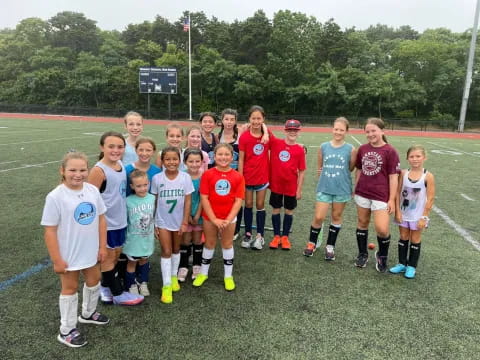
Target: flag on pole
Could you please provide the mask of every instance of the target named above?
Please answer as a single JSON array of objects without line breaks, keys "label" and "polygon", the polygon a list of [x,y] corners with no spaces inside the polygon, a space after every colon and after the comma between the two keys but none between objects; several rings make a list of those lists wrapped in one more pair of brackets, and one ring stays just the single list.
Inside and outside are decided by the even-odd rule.
[{"label": "flag on pole", "polygon": [[185,18],[183,28],[184,32],[186,32],[190,30],[190,27],[189,18]]}]

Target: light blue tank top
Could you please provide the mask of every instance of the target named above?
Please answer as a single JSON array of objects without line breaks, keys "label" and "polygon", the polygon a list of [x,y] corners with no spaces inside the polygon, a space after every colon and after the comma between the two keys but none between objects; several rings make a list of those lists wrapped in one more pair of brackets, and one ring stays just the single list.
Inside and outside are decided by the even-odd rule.
[{"label": "light blue tank top", "polygon": [[122,160],[123,165],[125,166],[129,164],[131,164],[137,161],[138,159],[138,157],[135,150],[135,147],[131,146],[127,141],[125,148],[125,151]]},{"label": "light blue tank top", "polygon": [[350,164],[351,154],[353,147],[352,145],[347,143],[337,148],[333,147],[330,142],[326,142],[321,145],[321,148],[323,161],[321,174],[316,191],[332,195],[350,195],[352,192],[352,184],[351,173],[349,168]]}]

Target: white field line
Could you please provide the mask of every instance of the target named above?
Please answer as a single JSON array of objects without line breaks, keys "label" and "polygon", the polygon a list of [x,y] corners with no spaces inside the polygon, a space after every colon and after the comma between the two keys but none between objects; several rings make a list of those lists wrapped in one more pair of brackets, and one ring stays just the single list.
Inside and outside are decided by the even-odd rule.
[{"label": "white field line", "polygon": [[461,193],[460,194],[461,196],[467,200],[471,201],[475,201],[475,199],[471,198],[465,194]]},{"label": "white field line", "polygon": [[477,250],[480,251],[480,243],[471,236],[470,233],[455,222],[442,210],[436,206],[434,205],[432,209],[435,213],[439,215],[445,222],[459,234]]},{"label": "white field line", "polygon": [[12,163],[17,162],[20,160],[15,160],[13,161],[8,161],[0,162],[0,165]]},{"label": "white field line", "polygon": [[446,146],[431,142],[427,142],[430,144],[435,146],[442,147],[449,150],[454,151],[468,155],[475,157],[480,157],[480,155],[473,153],[466,152],[458,149],[453,148]]},{"label": "white field line", "polygon": [[362,145],[362,144],[358,139],[353,136],[350,137],[358,143],[358,145]]},{"label": "white field line", "polygon": [[[27,164],[19,167],[6,169],[0,170],[0,173],[2,173],[17,170],[25,169],[35,167],[42,167],[43,165],[47,165],[55,163],[59,163],[63,160],[54,160],[56,161],[51,161],[42,163],[34,164]],[[89,157],[96,156],[99,154],[90,154],[92,155],[86,155]]]},{"label": "white field line", "polygon": [[26,144],[33,143],[48,142],[59,141],[63,140],[78,139],[85,138],[85,136],[81,136],[83,137],[77,137],[59,138],[53,139],[37,140],[20,142],[10,143],[6,143],[0,144],[0,146],[6,146],[13,145]]}]

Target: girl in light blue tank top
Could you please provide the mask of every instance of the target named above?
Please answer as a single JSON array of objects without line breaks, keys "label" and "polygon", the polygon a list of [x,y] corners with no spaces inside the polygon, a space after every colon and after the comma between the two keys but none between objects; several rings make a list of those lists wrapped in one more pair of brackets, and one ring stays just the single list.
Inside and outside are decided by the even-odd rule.
[{"label": "girl in light blue tank top", "polygon": [[325,250],[325,260],[330,261],[335,260],[335,254],[334,250],[338,234],[340,230],[342,222],[342,215],[347,202],[351,199],[352,191],[352,187],[351,172],[355,166],[356,150],[352,145],[345,142],[345,137],[348,131],[349,123],[346,118],[340,117],[335,120],[332,129],[333,137],[331,141],[322,144],[318,152],[318,170],[319,180],[317,188],[315,211],[311,226],[309,240],[304,251],[304,256],[312,256],[315,250],[322,243],[317,243],[322,226],[331,204],[331,223],[329,229],[327,243]]}]

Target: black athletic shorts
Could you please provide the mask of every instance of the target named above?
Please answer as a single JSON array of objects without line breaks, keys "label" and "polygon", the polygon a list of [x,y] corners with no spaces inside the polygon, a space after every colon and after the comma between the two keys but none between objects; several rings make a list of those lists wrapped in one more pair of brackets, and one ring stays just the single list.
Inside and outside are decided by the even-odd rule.
[{"label": "black athletic shorts", "polygon": [[278,209],[283,207],[288,210],[294,210],[297,206],[297,200],[295,196],[291,196],[275,193],[276,192],[271,192],[270,196],[269,203],[273,208]]}]

